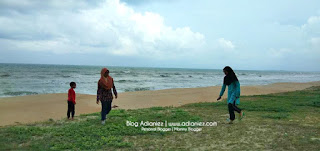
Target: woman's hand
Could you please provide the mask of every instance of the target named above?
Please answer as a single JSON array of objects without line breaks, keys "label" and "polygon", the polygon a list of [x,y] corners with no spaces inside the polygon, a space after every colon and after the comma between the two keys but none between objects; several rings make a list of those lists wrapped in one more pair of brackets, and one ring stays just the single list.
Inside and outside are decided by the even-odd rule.
[{"label": "woman's hand", "polygon": [[99,105],[99,100],[97,100],[96,103],[97,104]]},{"label": "woman's hand", "polygon": [[217,101],[221,99],[221,97],[220,95],[217,99]]}]

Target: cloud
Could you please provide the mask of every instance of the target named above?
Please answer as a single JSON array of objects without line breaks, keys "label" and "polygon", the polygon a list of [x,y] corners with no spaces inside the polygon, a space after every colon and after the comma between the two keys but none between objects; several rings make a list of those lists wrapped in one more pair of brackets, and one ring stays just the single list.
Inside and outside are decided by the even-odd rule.
[{"label": "cloud", "polygon": [[310,39],[311,47],[312,49],[316,51],[316,53],[320,54],[320,37],[313,37]]},{"label": "cloud", "polygon": [[231,50],[235,48],[234,44],[230,41],[223,38],[219,38],[218,40],[219,46],[223,49],[227,50]]},{"label": "cloud", "polygon": [[167,2],[177,1],[175,0],[121,0],[121,2],[123,2],[129,5],[140,5],[152,3],[157,2],[164,2],[169,3]]},{"label": "cloud", "polygon": [[318,54],[320,31],[320,16],[311,16],[307,18],[305,23],[301,25],[286,25],[275,23],[271,25],[266,28],[262,28],[261,30],[268,31],[265,41],[259,40],[259,44],[258,47],[261,47],[262,51],[265,47],[268,54],[259,51],[259,56],[268,59],[268,57],[274,58],[274,57],[278,58],[283,57],[294,57],[298,58],[299,56],[302,60],[311,61],[305,58],[312,57]]},{"label": "cloud", "polygon": [[320,45],[320,37],[314,37],[312,38],[311,39],[311,44],[316,47],[319,47]]},{"label": "cloud", "polygon": [[[42,51],[48,51],[58,53],[86,53],[97,52],[116,55],[133,56],[141,56],[157,58],[164,58],[178,54],[182,55],[187,54],[194,53],[205,45],[205,36],[200,33],[192,31],[189,26],[174,28],[165,24],[165,20],[161,15],[151,12],[138,12],[118,0],[107,0],[97,4],[86,5],[88,1],[69,1],[66,3],[58,1],[49,1],[45,3],[42,1],[28,1],[26,0],[18,3],[9,1],[2,1],[1,3],[6,5],[6,13],[0,15],[0,43],[5,44],[6,49],[17,50]],[[33,7],[36,11],[29,9]],[[44,6],[46,9],[39,7]]]},{"label": "cloud", "polygon": [[312,16],[308,18],[307,23],[301,26],[301,30],[302,30],[307,34],[310,36],[319,36],[320,34],[320,16]]},{"label": "cloud", "polygon": [[309,48],[312,53],[320,54],[320,16],[312,16],[308,18],[307,23],[301,26],[301,31],[302,29],[305,34],[306,32],[306,37],[307,37],[310,48]]},{"label": "cloud", "polygon": [[293,52],[291,49],[287,48],[283,48],[277,49],[271,48],[269,51],[269,54],[270,52],[271,56],[276,57],[283,57],[289,54],[289,53]]}]

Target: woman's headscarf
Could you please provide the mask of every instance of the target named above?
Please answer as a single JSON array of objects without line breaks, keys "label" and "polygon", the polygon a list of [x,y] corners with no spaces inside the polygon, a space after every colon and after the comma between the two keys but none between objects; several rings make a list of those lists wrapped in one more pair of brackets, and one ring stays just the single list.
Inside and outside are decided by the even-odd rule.
[{"label": "woman's headscarf", "polygon": [[231,67],[227,66],[222,70],[227,71],[228,74],[224,77],[224,84],[229,85],[233,82],[236,81],[238,81],[236,74],[234,72]]},{"label": "woman's headscarf", "polygon": [[106,81],[104,76],[107,71],[110,71],[106,68],[103,68],[101,71],[101,77],[99,81],[98,80],[98,85],[99,85],[106,89],[107,90],[111,89],[113,86],[113,79],[110,75],[106,78],[108,79]]}]

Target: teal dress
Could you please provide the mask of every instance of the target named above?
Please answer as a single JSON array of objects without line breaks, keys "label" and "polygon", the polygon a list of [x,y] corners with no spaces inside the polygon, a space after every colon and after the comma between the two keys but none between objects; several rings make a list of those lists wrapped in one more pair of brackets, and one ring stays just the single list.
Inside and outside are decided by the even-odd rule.
[{"label": "teal dress", "polygon": [[[239,103],[240,105],[240,85],[239,81],[235,81],[231,83],[228,87],[228,97],[227,101],[228,105],[229,103],[233,104],[235,100],[236,102],[234,103],[238,105]],[[225,92],[226,86],[224,83],[221,89],[220,96],[223,96],[224,92]]]}]

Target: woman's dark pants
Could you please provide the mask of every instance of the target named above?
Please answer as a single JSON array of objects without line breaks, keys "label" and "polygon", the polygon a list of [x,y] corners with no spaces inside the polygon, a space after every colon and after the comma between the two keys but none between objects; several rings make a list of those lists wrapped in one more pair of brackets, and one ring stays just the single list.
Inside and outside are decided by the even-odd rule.
[{"label": "woman's dark pants", "polygon": [[228,106],[230,116],[230,120],[234,120],[235,118],[234,110],[235,111],[239,113],[241,112],[241,109],[236,106],[235,103],[237,101],[234,101],[233,104],[229,103]]},{"label": "woman's dark pants", "polygon": [[72,115],[72,119],[74,117],[75,111],[75,106],[72,101],[67,101],[68,103],[68,107],[67,114],[68,120],[70,117],[70,112]]},{"label": "woman's dark pants", "polygon": [[102,108],[101,113],[101,119],[102,121],[106,119],[106,115],[111,111],[112,107],[111,106],[112,102],[112,98],[111,100],[101,101]]}]

